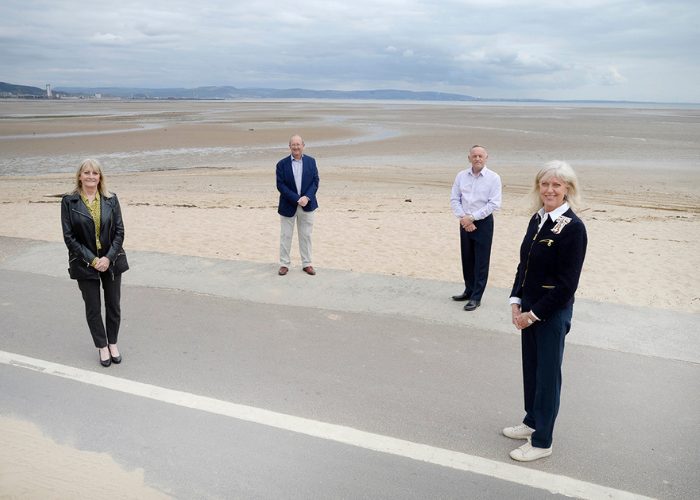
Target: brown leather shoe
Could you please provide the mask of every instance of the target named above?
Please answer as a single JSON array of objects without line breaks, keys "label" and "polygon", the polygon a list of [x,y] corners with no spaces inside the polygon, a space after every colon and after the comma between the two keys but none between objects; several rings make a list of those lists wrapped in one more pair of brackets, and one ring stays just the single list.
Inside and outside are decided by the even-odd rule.
[{"label": "brown leather shoe", "polygon": [[304,267],[303,269],[307,274],[311,275],[315,275],[316,273],[312,266],[306,266],[308,267]]},{"label": "brown leather shoe", "polygon": [[287,267],[283,266],[282,265],[279,269],[278,274],[281,276],[283,276],[287,274],[289,269]]}]

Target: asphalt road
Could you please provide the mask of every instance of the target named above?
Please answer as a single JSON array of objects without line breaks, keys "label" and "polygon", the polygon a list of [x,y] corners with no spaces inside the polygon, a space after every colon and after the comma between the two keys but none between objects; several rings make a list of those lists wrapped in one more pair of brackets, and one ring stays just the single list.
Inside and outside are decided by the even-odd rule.
[{"label": "asphalt road", "polygon": [[[63,245],[0,237],[0,349],[8,361],[0,364],[0,414],[32,422],[58,443],[72,443],[76,448],[107,453],[127,469],[144,468],[146,483],[179,498],[546,498],[558,490],[558,480],[592,486],[581,490],[580,498],[625,497],[624,492],[659,498],[698,498],[700,489],[700,369],[698,315],[618,307],[587,301],[577,301],[563,365],[564,386],[552,457],[529,464],[516,464],[507,454],[519,444],[501,435],[502,427],[519,423],[523,417],[519,335],[507,329],[507,290],[488,289],[482,308],[468,314],[448,298],[460,285],[319,269],[313,278],[294,268],[286,278],[277,277],[276,266],[138,252],[128,253],[133,267],[124,277],[120,347],[125,362],[102,369],[87,330],[78,286],[67,277]],[[183,395],[274,412],[280,426],[210,411],[208,406],[188,407],[120,388],[134,382]],[[376,451],[370,443],[383,437],[458,459],[473,457],[491,466],[484,471],[432,464],[429,457]],[[326,434],[312,435],[304,431],[304,422],[320,422],[366,440],[342,442]],[[11,361],[13,356],[69,367],[78,374],[73,379]],[[675,330],[671,333],[629,324],[629,318],[641,315]],[[97,374],[97,382],[86,383],[80,374]],[[523,485],[521,472],[534,474],[529,485]],[[105,385],[98,378],[110,375]]]}]

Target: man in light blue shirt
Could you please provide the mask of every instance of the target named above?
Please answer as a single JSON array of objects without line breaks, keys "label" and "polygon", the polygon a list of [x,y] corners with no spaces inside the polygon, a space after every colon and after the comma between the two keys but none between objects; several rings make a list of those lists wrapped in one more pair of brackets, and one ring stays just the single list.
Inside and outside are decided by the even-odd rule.
[{"label": "man in light blue shirt", "polygon": [[476,145],[471,148],[468,160],[472,167],[457,174],[452,190],[451,205],[453,213],[460,221],[461,258],[465,288],[463,294],[451,297],[457,301],[467,301],[464,310],[472,311],[479,307],[487,283],[494,226],[493,212],[498,211],[501,205],[502,187],[499,175],[485,167],[489,156],[483,147]]}]

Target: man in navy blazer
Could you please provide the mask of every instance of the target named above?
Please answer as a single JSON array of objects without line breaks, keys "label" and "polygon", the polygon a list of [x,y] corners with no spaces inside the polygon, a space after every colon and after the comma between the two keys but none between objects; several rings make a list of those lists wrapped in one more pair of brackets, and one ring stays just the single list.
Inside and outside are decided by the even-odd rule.
[{"label": "man in navy blazer", "polygon": [[315,271],[312,266],[312,246],[311,237],[313,228],[314,212],[318,206],[316,195],[319,183],[318,171],[315,159],[303,154],[305,143],[299,135],[293,135],[290,140],[289,144],[291,155],[279,161],[276,167],[277,189],[280,193],[278,210],[281,220],[280,253],[280,262],[279,275],[286,275],[291,264],[290,254],[295,222],[296,221],[303,270],[310,275],[315,275]]}]

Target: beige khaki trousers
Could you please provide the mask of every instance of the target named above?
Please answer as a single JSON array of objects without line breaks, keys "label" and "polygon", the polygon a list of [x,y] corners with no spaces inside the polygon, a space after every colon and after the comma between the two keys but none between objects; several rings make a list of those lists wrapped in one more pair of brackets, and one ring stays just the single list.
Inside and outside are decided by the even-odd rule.
[{"label": "beige khaki trousers", "polygon": [[302,260],[302,267],[307,267],[312,265],[312,237],[314,215],[314,211],[309,212],[305,212],[301,206],[298,206],[295,216],[291,217],[280,216],[281,222],[280,249],[280,266],[290,267],[291,263],[290,253],[293,238],[295,221],[297,225],[300,255]]}]

